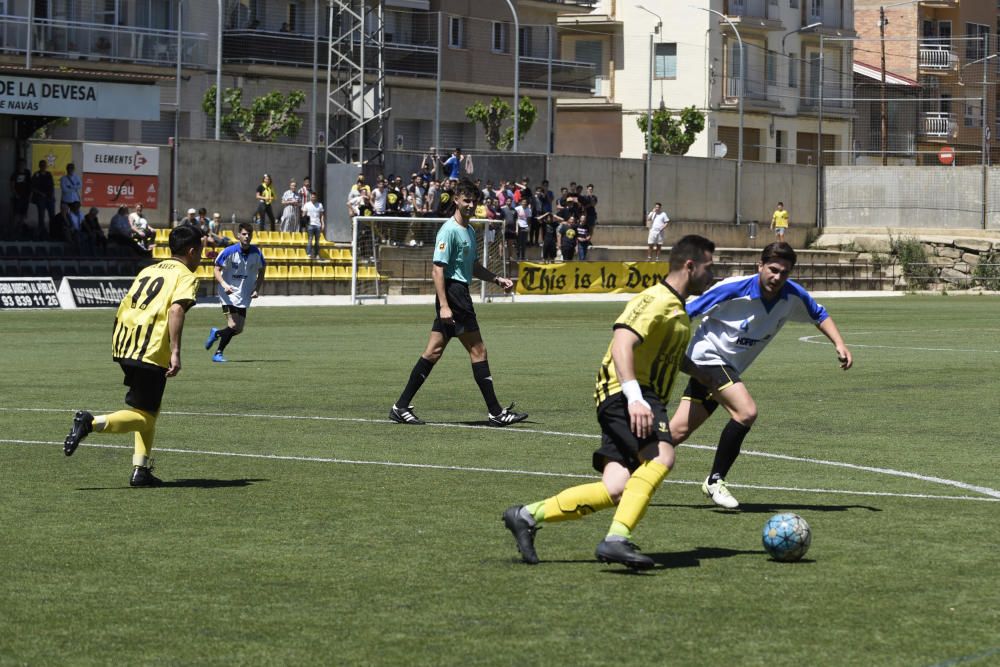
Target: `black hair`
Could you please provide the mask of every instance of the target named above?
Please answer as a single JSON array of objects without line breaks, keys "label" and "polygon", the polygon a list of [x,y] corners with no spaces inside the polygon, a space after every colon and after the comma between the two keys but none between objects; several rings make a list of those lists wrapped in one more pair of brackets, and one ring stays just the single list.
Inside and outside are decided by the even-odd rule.
[{"label": "black hair", "polygon": [[245,230],[253,233],[253,224],[246,222],[240,222],[237,228],[241,231]]},{"label": "black hair", "polygon": [[481,192],[468,177],[460,179],[454,189],[455,196],[464,195],[468,198],[473,199],[478,204],[482,194]]},{"label": "black hair", "polygon": [[793,268],[796,263],[797,255],[793,248],[787,242],[773,242],[764,247],[761,256],[760,263],[765,264],[774,260],[784,260],[789,262]]},{"label": "black hair", "polygon": [[169,235],[169,245],[172,256],[184,256],[190,248],[200,245],[203,234],[197,227],[189,224],[185,224],[174,228]]},{"label": "black hair", "polygon": [[669,271],[679,270],[687,260],[692,260],[696,262],[702,262],[706,253],[710,254],[715,252],[715,243],[704,237],[697,235],[686,235],[673,245],[669,257]]}]

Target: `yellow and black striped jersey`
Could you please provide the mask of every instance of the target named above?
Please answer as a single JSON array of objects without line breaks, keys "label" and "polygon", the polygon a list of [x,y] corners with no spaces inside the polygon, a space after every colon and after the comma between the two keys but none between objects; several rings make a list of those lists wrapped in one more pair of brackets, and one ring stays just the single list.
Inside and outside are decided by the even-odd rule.
[{"label": "yellow and black striped jersey", "polygon": [[169,369],[170,361],[170,343],[168,327],[168,311],[173,303],[195,302],[197,292],[197,279],[185,264],[175,259],[167,259],[144,269],[139,273],[119,307],[116,316],[112,344],[114,360],[135,362]]},{"label": "yellow and black striped jersey", "polygon": [[[684,302],[676,292],[664,283],[660,283],[643,291],[631,299],[615,323],[614,328],[627,328],[640,337],[640,343],[633,349],[635,377],[642,388],[651,388],[665,405],[691,337],[691,322],[686,312]],[[598,373],[596,383],[595,400],[599,404],[613,394],[620,392],[621,388],[612,357],[612,347],[610,343]]]}]

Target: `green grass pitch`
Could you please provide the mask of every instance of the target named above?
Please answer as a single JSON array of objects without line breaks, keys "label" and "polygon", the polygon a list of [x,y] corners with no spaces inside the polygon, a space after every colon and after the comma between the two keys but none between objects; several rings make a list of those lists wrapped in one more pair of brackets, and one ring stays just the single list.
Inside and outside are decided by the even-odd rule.
[{"label": "green grass pitch", "polygon": [[[182,373],[170,381],[158,425],[156,464],[166,488],[128,489],[132,436],[92,435],[70,459],[60,449],[74,410],[110,411],[122,406],[121,372],[110,360],[111,311],[0,313],[0,572],[0,665],[212,664],[421,665],[983,665],[1000,663],[1000,570],[997,565],[1000,380],[1000,298],[985,296],[826,300],[853,351],[857,366],[845,374],[814,327],[790,323],[744,377],[761,411],[729,480],[744,510],[726,513],[707,503],[699,489],[725,418],[717,414],[678,453],[678,463],[636,532],[636,540],[660,565],[646,575],[598,564],[592,555],[613,514],[543,528],[536,538],[541,565],[523,566],[499,516],[508,505],[538,500],[592,476],[590,457],[598,432],[591,396],[594,376],[622,303],[487,304],[478,307],[499,398],[531,413],[529,422],[504,430],[481,427],[486,415],[463,348],[453,343],[414,402],[427,427],[395,426],[385,417],[427,339],[433,307],[252,308],[246,332],[226,350],[231,363],[213,366],[201,345],[209,327],[223,320],[216,308],[197,308],[187,315]],[[813,543],[805,561],[788,565],[768,560],[759,540],[764,521],[779,510],[799,513],[813,526]]]}]

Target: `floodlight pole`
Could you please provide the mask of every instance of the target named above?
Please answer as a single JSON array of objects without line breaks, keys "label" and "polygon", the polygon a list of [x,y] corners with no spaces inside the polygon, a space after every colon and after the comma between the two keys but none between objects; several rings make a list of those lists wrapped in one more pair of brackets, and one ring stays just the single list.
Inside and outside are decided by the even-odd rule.
[{"label": "floodlight pole", "polygon": [[737,27],[727,16],[717,10],[701,7],[695,8],[717,15],[730,26],[737,38],[740,50],[740,87],[738,101],[738,114],[739,118],[738,137],[738,150],[736,176],[735,211],[735,225],[741,225],[741,208],[743,157],[744,109],[743,99],[745,92],[745,72],[746,68],[744,44]]},{"label": "floodlight pole", "polygon": [[659,20],[649,38],[649,62],[648,95],[646,134],[646,153],[644,163],[643,198],[644,213],[650,209],[651,190],[650,183],[650,170],[652,150],[652,105],[653,83],[655,71],[655,59],[654,34],[660,34],[662,29],[662,17],[641,5],[635,7],[654,16]]},{"label": "floodlight pole", "polygon": [[519,50],[520,45],[519,40],[519,21],[517,12],[511,0],[506,0],[512,14],[514,22],[515,33],[514,38],[514,80],[513,85],[514,89],[513,98],[513,152],[518,152],[519,118],[519,61],[520,57]]}]

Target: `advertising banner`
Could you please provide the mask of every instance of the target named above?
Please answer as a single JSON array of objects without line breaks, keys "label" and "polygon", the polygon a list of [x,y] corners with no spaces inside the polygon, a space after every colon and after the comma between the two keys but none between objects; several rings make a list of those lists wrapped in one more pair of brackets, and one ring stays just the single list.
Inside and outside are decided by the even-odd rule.
[{"label": "advertising banner", "polygon": [[539,264],[523,262],[519,264],[516,290],[517,294],[620,293],[639,292],[665,279],[668,273],[668,264],[664,262],[581,262],[571,261],[558,264]]},{"label": "advertising banner", "polygon": [[0,310],[19,309],[59,308],[60,304],[54,282],[51,277],[45,278],[0,278]]},{"label": "advertising banner", "polygon": [[31,161],[28,166],[33,172],[37,171],[39,162],[45,160],[48,166],[48,171],[52,174],[57,195],[58,197],[59,178],[66,174],[66,165],[73,162],[73,152],[72,145],[66,144],[50,144],[46,143],[40,144],[36,143],[31,145]]},{"label": "advertising banner", "polygon": [[158,85],[134,84],[59,79],[39,77],[1,75],[0,80],[0,114],[85,118],[148,120],[158,120],[160,116],[160,95]]},{"label": "advertising banner", "polygon": [[157,209],[158,193],[158,177],[150,176],[134,176],[107,174],[85,174],[83,178],[83,189],[82,202],[85,207],[93,206],[111,208],[122,206],[133,206],[137,203],[142,203],[145,209],[152,210]]},{"label": "advertising banner", "polygon": [[158,147],[89,143],[83,143],[83,172],[89,174],[93,173],[154,176],[159,176],[159,151]]},{"label": "advertising banner", "polygon": [[127,293],[134,279],[127,277],[64,277],[60,287],[59,292],[65,307],[70,308],[92,308],[109,307],[116,308]]}]

